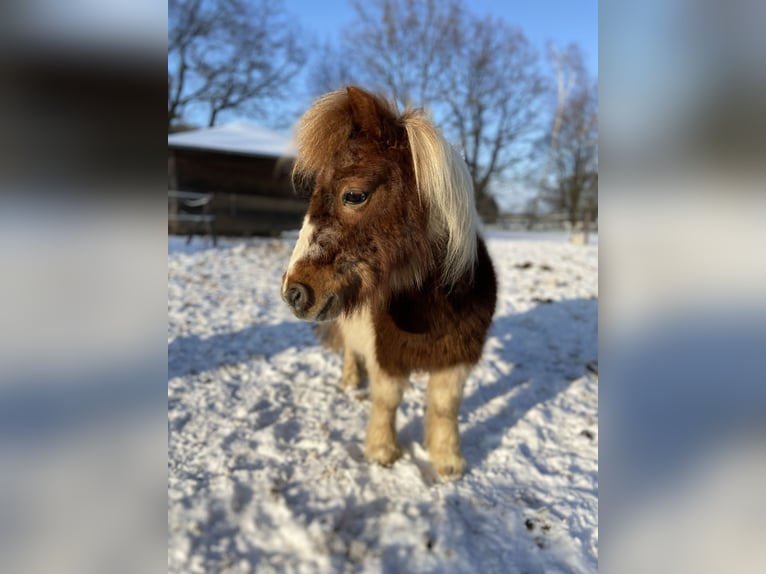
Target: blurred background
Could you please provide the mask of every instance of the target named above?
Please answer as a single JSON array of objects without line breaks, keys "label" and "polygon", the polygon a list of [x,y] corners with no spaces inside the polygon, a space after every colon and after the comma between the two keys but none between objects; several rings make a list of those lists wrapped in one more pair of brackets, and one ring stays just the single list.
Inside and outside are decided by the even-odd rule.
[{"label": "blurred background", "polygon": [[[272,234],[299,227],[306,205],[296,199],[288,177],[291,159],[290,128],[318,95],[357,84],[385,95],[403,110],[408,106],[425,108],[464,156],[472,174],[479,212],[486,223],[517,229],[595,230],[598,214],[597,2],[572,4],[548,1],[531,4],[422,0],[331,1],[319,4],[305,1],[217,0],[196,1],[170,0],[168,16],[168,106],[169,186],[171,193],[170,232],[205,231],[210,222],[222,234]],[[207,211],[188,209],[194,201],[209,203]]]},{"label": "blurred background", "polygon": [[162,107],[166,58],[166,5],[149,1],[33,0],[4,2],[0,12],[0,269],[0,572],[149,572],[165,565],[166,497],[166,250],[165,149]]},{"label": "blurred background", "polygon": [[[5,2],[0,13],[0,190],[0,572],[146,571],[164,568],[166,457],[166,271],[168,215],[165,191],[189,187],[173,181],[172,135],[243,121],[287,138],[288,128],[315,95],[351,81],[382,90],[402,104],[425,105],[464,153],[472,171],[485,221],[520,213],[529,218],[565,213],[571,222],[597,221],[602,250],[601,347],[601,568],[606,572],[672,572],[761,571],[764,563],[763,491],[766,402],[762,355],[766,345],[766,201],[763,194],[766,150],[766,48],[761,30],[765,4],[754,0],[611,2],[599,6],[599,60],[596,64],[593,4],[572,2],[494,3],[410,2],[394,14],[382,3],[172,2],[167,6],[147,1],[32,0]],[[160,111],[163,92],[169,105],[167,119]]]},{"label": "blurred background", "polygon": [[761,103],[766,95],[766,48],[759,24],[766,14],[764,3],[747,0],[720,2],[674,0],[670,2],[604,3],[599,8],[601,131],[600,136],[600,195],[601,287],[599,333],[600,381],[599,519],[601,538],[600,568],[607,572],[684,572],[757,571],[766,563],[763,547],[757,542],[766,532],[758,517],[766,505],[766,497],[759,485],[766,474],[766,381],[761,351],[766,348],[766,163],[766,109]]}]

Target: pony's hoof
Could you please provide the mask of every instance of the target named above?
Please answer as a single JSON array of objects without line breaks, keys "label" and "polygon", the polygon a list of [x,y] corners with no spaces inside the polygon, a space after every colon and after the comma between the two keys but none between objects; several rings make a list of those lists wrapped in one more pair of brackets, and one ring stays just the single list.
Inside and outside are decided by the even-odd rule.
[{"label": "pony's hoof", "polygon": [[443,478],[454,479],[462,477],[464,473],[466,465],[465,458],[459,453],[440,453],[438,454],[431,454],[431,461],[438,474]]},{"label": "pony's hoof", "polygon": [[341,378],[340,384],[343,389],[350,390],[357,390],[360,386],[360,378],[357,376],[345,376]]},{"label": "pony's hoof", "polygon": [[365,455],[368,461],[370,462],[379,464],[383,466],[390,466],[400,458],[402,454],[401,448],[396,444],[385,443],[387,444],[368,445],[365,450]]}]

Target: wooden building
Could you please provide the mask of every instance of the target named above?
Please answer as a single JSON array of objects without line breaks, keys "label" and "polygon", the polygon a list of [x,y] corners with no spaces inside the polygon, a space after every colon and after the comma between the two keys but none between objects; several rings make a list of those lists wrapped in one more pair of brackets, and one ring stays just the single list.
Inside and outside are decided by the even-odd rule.
[{"label": "wooden building", "polygon": [[[168,158],[169,190],[212,194],[209,210],[215,217],[215,230],[218,235],[275,235],[285,230],[296,229],[300,227],[307,203],[295,194],[289,176],[295,154],[289,138],[267,129],[242,122],[172,134],[168,136]],[[169,217],[169,233],[186,233],[189,223]],[[169,215],[173,213],[174,206],[169,201]]]}]

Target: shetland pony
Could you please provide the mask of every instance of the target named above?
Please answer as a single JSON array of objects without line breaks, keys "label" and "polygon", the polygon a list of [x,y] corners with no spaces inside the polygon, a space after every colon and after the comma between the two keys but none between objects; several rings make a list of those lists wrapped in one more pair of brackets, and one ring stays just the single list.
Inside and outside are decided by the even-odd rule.
[{"label": "shetland pony", "polygon": [[299,121],[296,133],[298,152],[293,174],[294,185],[311,193],[308,210],[282,283],[282,297],[299,319],[329,322],[328,335],[342,345],[344,357],[342,385],[354,388],[360,384],[362,368],[366,367],[370,385],[371,409],[364,453],[370,462],[391,465],[401,454],[395,427],[396,412],[412,371],[426,371],[430,374],[426,394],[425,443],[436,472],[445,477],[461,476],[466,465],[460,449],[457,418],[464,384],[472,366],[478,363],[495,308],[496,282],[493,266],[479,232],[472,183],[466,164],[421,112],[409,110],[402,114],[383,99],[354,86],[321,96]]}]

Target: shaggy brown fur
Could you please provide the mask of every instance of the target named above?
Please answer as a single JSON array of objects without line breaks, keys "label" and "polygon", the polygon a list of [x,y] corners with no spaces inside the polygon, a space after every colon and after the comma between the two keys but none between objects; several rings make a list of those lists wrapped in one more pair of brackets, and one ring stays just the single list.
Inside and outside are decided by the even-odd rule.
[{"label": "shaggy brown fur", "polygon": [[344,347],[344,385],[359,385],[361,360],[369,371],[373,404],[366,448],[368,459],[390,465],[401,454],[395,436],[395,412],[410,373],[416,369],[432,373],[427,395],[426,440],[434,464],[441,475],[460,475],[464,466],[457,434],[457,412],[469,368],[479,361],[494,310],[497,284],[487,249],[477,233],[472,189],[465,165],[421,113],[412,110],[401,114],[384,100],[356,87],[325,95],[305,114],[298,126],[298,155],[294,172],[296,185],[309,188],[311,196],[306,219],[289,267],[283,278],[283,296],[299,318],[332,322],[323,335],[335,348]]}]

